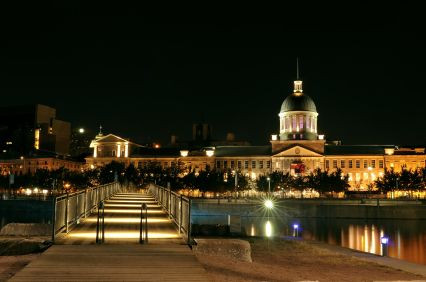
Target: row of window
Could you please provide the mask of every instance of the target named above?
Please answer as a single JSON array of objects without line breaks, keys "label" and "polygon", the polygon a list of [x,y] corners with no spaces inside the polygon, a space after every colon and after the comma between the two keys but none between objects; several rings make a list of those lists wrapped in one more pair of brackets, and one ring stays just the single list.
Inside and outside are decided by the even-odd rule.
[{"label": "row of window", "polygon": [[236,161],[234,160],[230,160],[229,162],[226,160],[220,161],[222,160],[217,160],[216,163],[216,168],[221,169],[226,169],[228,168],[233,169],[237,168],[238,169],[249,169],[250,164],[250,168],[254,169],[258,168],[259,169],[270,169],[271,167],[271,161],[269,160],[250,160],[252,161],[246,160],[240,160]]},{"label": "row of window", "polygon": [[[375,160],[355,160],[355,168],[361,168],[361,164],[362,162],[362,167],[368,169],[368,168],[375,169],[377,166],[378,163],[378,168],[384,168],[384,161],[382,160],[378,160],[378,162]],[[332,160],[332,167],[333,169],[342,168],[353,168],[354,166],[354,160]],[[330,160],[326,160],[325,163],[325,168],[328,169],[330,168]]]}]

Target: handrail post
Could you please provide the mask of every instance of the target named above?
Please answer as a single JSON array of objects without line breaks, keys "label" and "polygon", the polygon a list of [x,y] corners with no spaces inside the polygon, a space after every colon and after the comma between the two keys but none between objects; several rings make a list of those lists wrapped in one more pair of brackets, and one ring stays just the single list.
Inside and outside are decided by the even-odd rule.
[{"label": "handrail post", "polygon": [[180,197],[180,201],[179,212],[180,213],[179,218],[179,233],[181,233],[182,229],[182,224],[183,214],[182,210],[183,204],[183,197],[181,193]]},{"label": "handrail post", "polygon": [[105,206],[103,202],[102,203],[102,243],[104,243],[105,239],[105,224],[104,220],[105,212]]},{"label": "handrail post", "polygon": [[53,205],[52,222],[52,243],[54,243],[55,242],[56,230],[55,224],[56,220],[56,197],[57,196],[53,197]]},{"label": "handrail post", "polygon": [[[141,211],[140,222],[140,230],[139,243],[141,244],[148,243],[148,224],[147,205],[146,203],[142,203],[140,213]],[[144,209],[145,211],[145,225],[144,227],[144,220],[143,222],[144,214]],[[145,226],[145,229],[146,230],[142,230],[144,229]]]},{"label": "handrail post", "polygon": [[66,202],[65,217],[65,232],[68,233],[68,228],[69,228],[68,224],[68,220],[69,204],[69,195],[67,191]]},{"label": "handrail post", "polygon": [[147,245],[148,243],[148,210],[146,202],[145,204],[145,238]]},{"label": "handrail post", "polygon": [[87,197],[88,191],[89,190],[85,189],[84,196],[84,207],[83,205],[84,213],[84,218],[88,217],[87,216]]},{"label": "handrail post", "polygon": [[100,225],[99,227],[100,221],[100,205],[101,205],[99,202],[98,207],[97,223],[96,228],[96,242],[98,245],[99,241],[99,233]]},{"label": "handrail post", "polygon": [[169,192],[168,211],[169,215],[169,219],[170,219],[172,218],[171,213],[171,189],[169,188],[168,192]]},{"label": "handrail post", "polygon": [[187,236],[188,240],[188,244],[191,245],[191,198],[189,198],[188,201],[188,225],[187,232],[188,232]]}]

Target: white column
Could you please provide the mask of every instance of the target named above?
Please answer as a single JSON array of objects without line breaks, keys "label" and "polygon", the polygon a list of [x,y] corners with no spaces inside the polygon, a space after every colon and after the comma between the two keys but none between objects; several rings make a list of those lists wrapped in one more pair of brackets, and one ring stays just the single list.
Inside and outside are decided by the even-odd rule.
[{"label": "white column", "polygon": [[126,159],[129,155],[128,153],[130,152],[128,152],[129,148],[129,144],[127,142],[125,145],[125,155]]},{"label": "white column", "polygon": [[97,158],[97,145],[94,145],[94,149],[93,156],[95,158]]},{"label": "white column", "polygon": [[121,146],[119,143],[117,146],[117,155],[116,153],[117,157],[121,157]]}]

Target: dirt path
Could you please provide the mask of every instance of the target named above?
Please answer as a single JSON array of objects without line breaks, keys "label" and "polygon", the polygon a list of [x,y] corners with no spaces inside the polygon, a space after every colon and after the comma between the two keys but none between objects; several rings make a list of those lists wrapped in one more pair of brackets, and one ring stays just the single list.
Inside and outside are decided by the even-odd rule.
[{"label": "dirt path", "polygon": [[425,277],[419,276],[376,264],[363,261],[348,255],[344,255],[306,242],[294,241],[253,239],[249,241],[251,242],[253,263],[243,262],[220,256],[210,255],[197,255],[197,257],[208,272],[213,281],[329,281],[386,281],[405,280],[426,281]]}]

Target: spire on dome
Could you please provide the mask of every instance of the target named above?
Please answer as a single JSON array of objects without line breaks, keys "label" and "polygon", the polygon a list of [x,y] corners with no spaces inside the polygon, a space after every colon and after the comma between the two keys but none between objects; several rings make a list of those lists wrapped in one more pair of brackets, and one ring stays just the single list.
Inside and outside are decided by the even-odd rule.
[{"label": "spire on dome", "polygon": [[296,76],[296,80],[294,82],[294,93],[296,93],[296,95],[301,95],[303,91],[302,86],[302,81],[300,80],[299,73],[299,60],[297,57],[296,65],[296,69],[297,71]]}]

